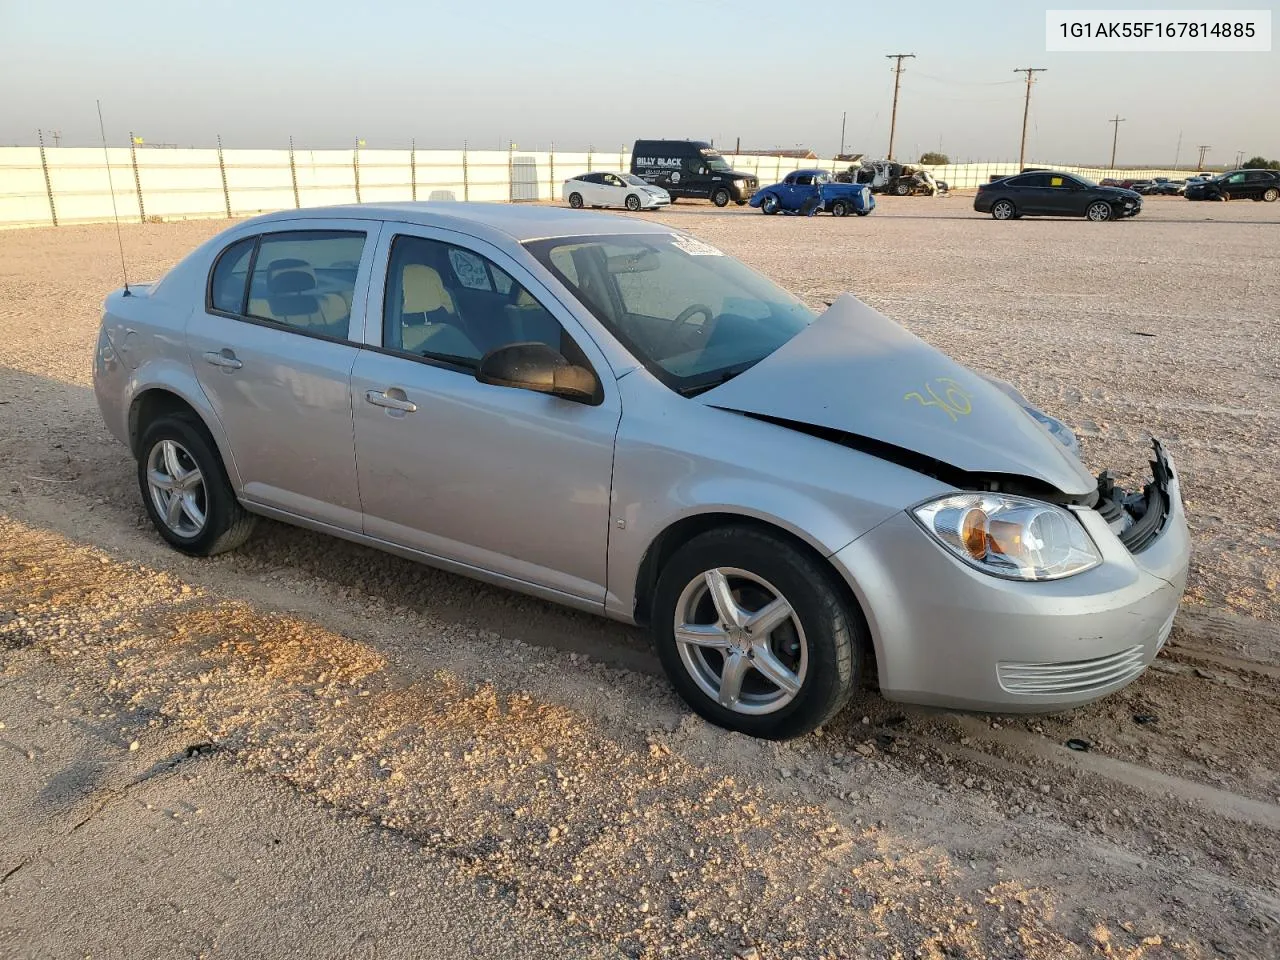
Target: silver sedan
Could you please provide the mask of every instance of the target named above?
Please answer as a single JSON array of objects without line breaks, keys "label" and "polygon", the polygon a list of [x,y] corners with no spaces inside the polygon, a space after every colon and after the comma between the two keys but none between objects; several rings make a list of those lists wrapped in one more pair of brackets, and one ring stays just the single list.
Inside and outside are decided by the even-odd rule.
[{"label": "silver sedan", "polygon": [[193,252],[159,281],[109,295],[95,354],[95,391],[108,428],[135,453],[142,499],[161,536],[180,551],[206,556],[240,545],[263,514],[619,620],[647,624],[670,680],[693,709],[716,724],[764,737],[795,737],[831,719],[872,671],[889,699],[984,710],[1052,710],[1087,702],[1135,680],[1167,639],[1185,582],[1190,548],[1176,470],[1158,441],[1151,452],[1151,482],[1129,493],[1083,467],[1071,431],[1007,385],[971,372],[848,294],[820,313],[709,244],[658,223],[535,206],[415,203],[337,207],[275,214],[239,223]]}]

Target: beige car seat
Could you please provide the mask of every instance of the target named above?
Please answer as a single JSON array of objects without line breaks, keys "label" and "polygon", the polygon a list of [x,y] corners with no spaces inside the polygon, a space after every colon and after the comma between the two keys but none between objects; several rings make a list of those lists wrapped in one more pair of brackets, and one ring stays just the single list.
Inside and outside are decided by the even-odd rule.
[{"label": "beige car seat", "polygon": [[407,264],[402,272],[401,349],[416,354],[435,353],[479,359],[480,352],[459,326],[460,319],[454,299],[445,287],[438,271],[424,264]]},{"label": "beige car seat", "polygon": [[318,292],[315,271],[310,264],[298,258],[282,258],[269,262],[266,275],[268,296],[264,298],[251,298],[249,305],[250,315],[297,327],[305,331],[343,337],[348,336],[349,310],[344,299],[335,293]]}]

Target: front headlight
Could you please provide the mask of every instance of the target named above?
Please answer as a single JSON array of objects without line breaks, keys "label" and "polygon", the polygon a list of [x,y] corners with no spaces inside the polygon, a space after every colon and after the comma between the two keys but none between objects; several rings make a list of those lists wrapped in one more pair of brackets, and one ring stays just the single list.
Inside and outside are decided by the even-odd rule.
[{"label": "front headlight", "polygon": [[1100,564],[1101,555],[1077,518],[1064,508],[1032,499],[994,493],[960,493],[942,497],[913,509],[913,516],[942,546],[965,562],[987,573],[1005,578],[1037,581],[1058,579],[1080,573]]}]

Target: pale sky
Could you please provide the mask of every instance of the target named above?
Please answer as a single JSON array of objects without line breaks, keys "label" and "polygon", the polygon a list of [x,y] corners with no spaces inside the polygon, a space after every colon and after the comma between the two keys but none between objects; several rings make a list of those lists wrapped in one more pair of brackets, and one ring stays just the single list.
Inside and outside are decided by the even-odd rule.
[{"label": "pale sky", "polygon": [[[347,147],[359,135],[369,148],[453,148],[494,149],[512,140],[523,149],[617,149],[639,137],[712,139],[723,150],[805,145],[828,157],[840,147],[841,114],[847,112],[845,148],[881,157],[887,148],[893,80],[888,53],[916,53],[903,74],[895,154],[905,159],[939,147],[955,161],[1017,159],[1025,86],[1015,67],[1045,67],[1033,90],[1027,158],[1065,163],[1105,162],[1110,157],[1113,115],[1120,114],[1118,164],[1194,163],[1197,144],[1211,144],[1208,163],[1231,164],[1238,151],[1280,158],[1280,53],[1045,53],[1044,10],[1071,3],[953,2],[795,4],[760,0],[645,0],[629,3],[498,0],[395,2],[337,0],[0,0],[0,144],[35,144],[37,128],[61,131],[63,146],[98,143],[95,98],[101,98],[110,142],[123,145],[130,129],[152,142],[209,147],[219,133],[228,147],[273,147]],[[1272,9],[1268,2],[1197,0],[1198,9]],[[1128,9],[1170,7],[1174,2],[1108,4],[1097,0],[1076,7]]]}]

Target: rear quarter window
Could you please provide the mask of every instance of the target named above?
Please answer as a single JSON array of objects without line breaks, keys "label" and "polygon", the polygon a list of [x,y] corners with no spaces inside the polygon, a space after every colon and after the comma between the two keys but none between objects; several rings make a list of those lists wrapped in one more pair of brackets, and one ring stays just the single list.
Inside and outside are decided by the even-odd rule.
[{"label": "rear quarter window", "polygon": [[208,307],[217,311],[234,314],[242,313],[250,259],[257,237],[251,237],[235,242],[220,253],[211,272],[208,293]]}]

